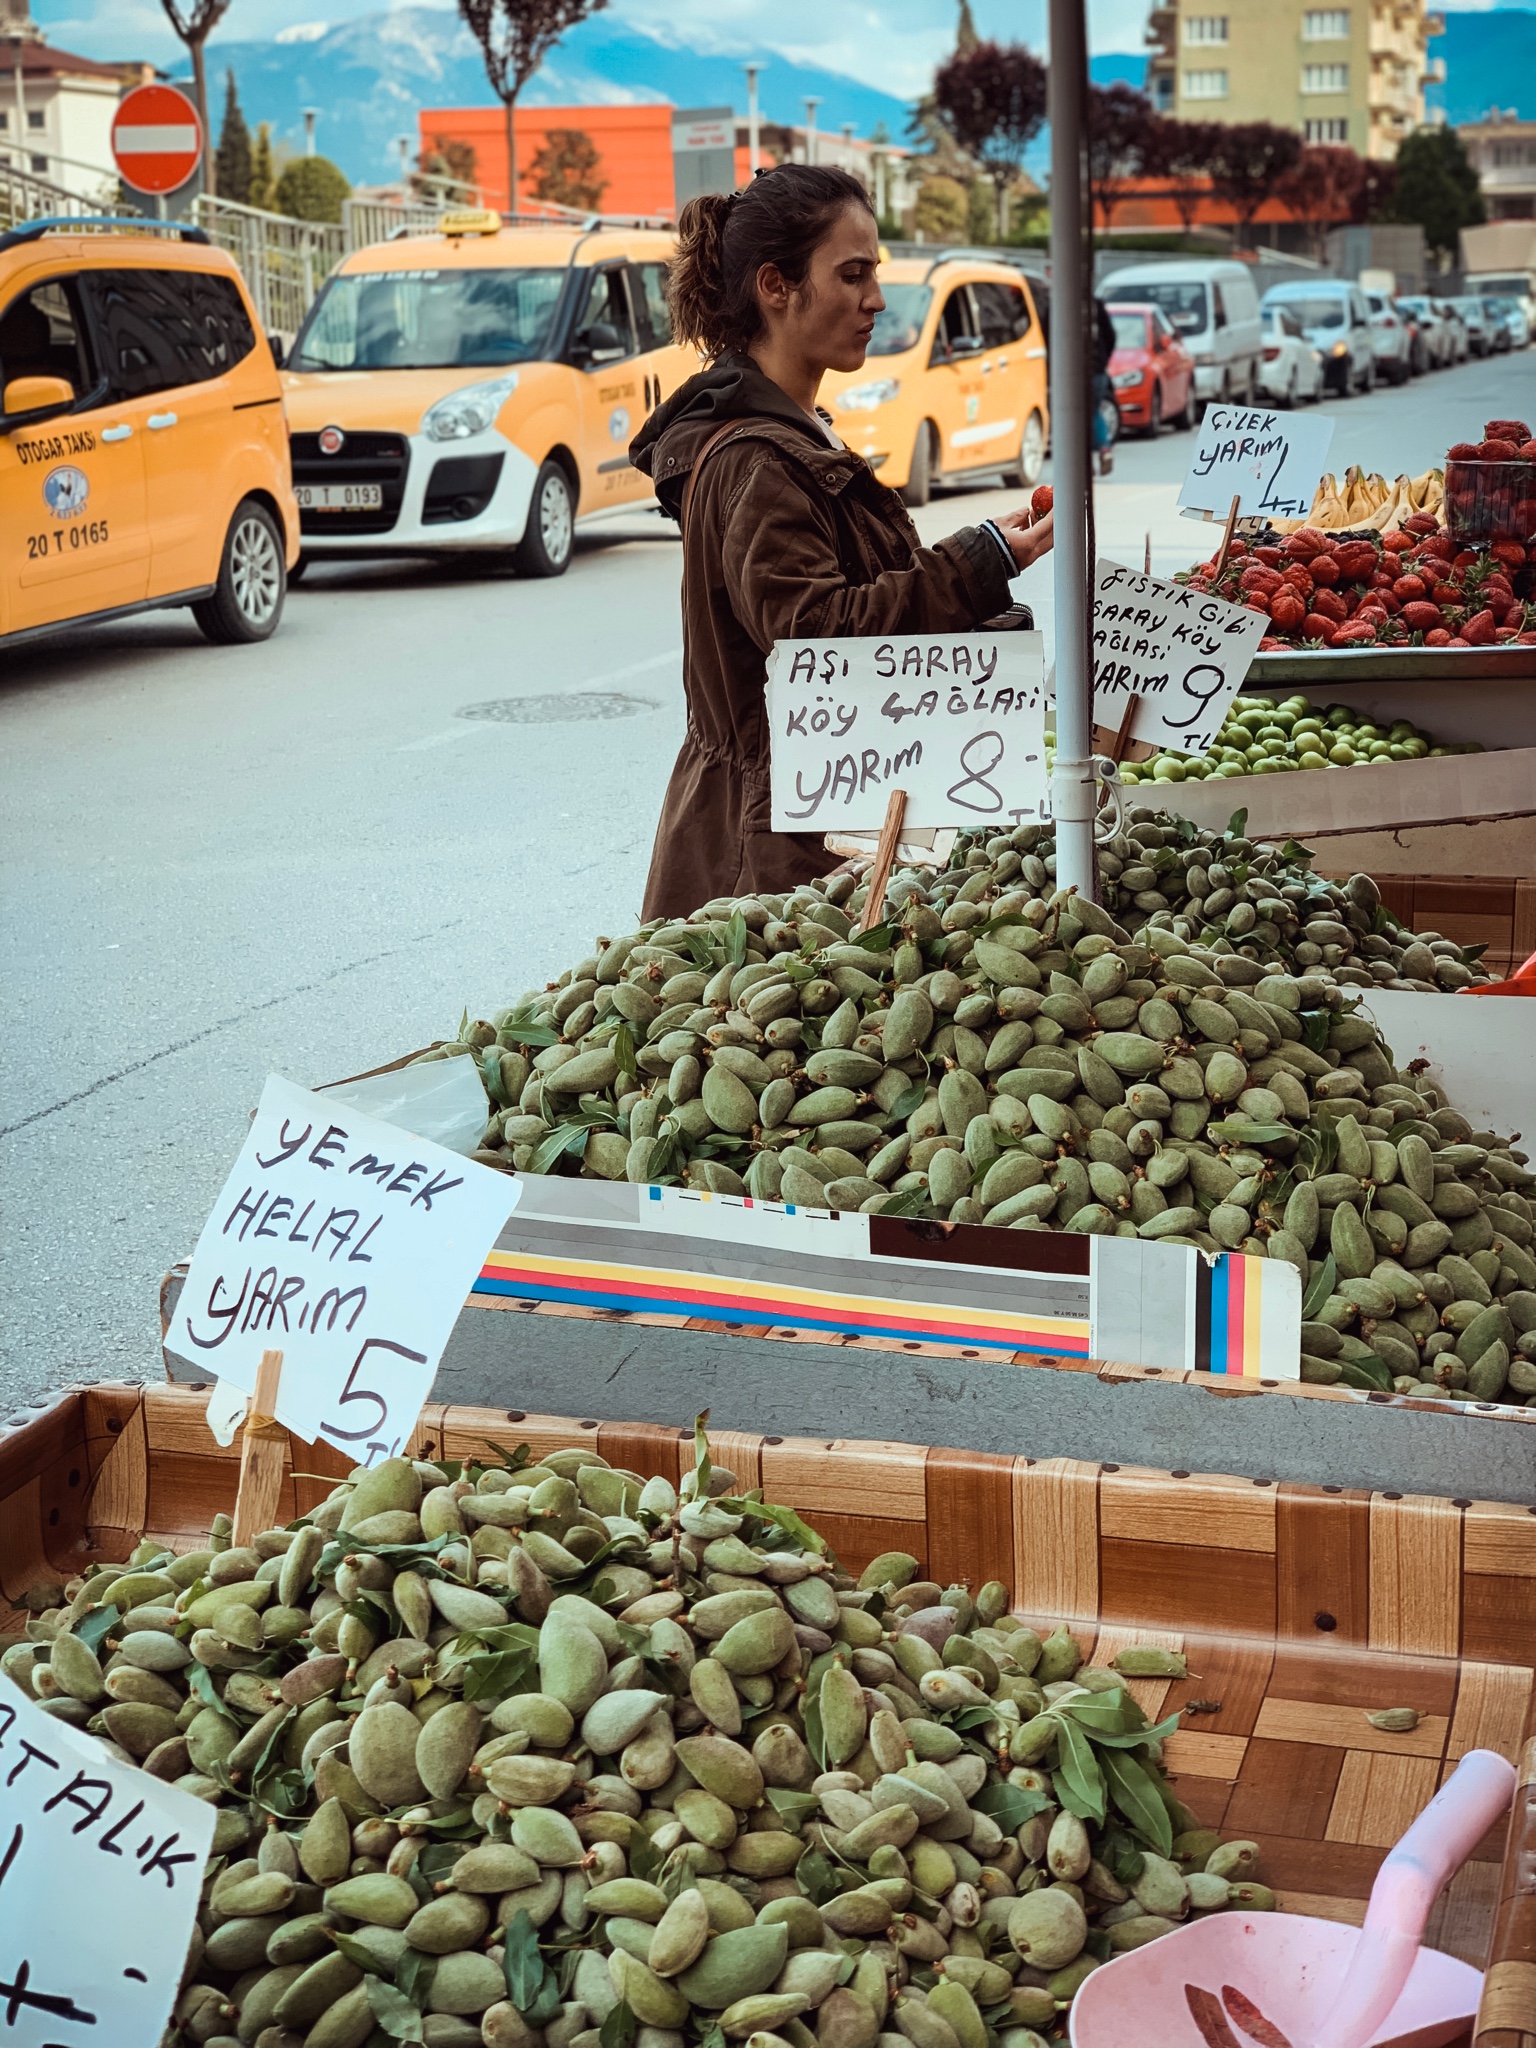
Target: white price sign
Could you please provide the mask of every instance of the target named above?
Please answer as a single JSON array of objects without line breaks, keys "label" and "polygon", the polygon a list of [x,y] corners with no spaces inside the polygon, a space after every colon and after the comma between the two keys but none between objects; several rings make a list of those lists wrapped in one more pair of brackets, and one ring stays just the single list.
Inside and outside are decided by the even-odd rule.
[{"label": "white price sign", "polygon": [[1102,560],[1096,566],[1093,630],[1094,724],[1119,732],[1130,696],[1138,699],[1129,739],[1200,755],[1210,750],[1268,624],[1264,615],[1220,598]]},{"label": "white price sign", "polygon": [[15,1686],[0,1682],[0,2001],[6,2048],[157,2048],[179,1988],[215,1823],[214,1806],[115,1759],[102,1742],[45,1713]]},{"label": "white price sign", "polygon": [[879,829],[893,788],[906,790],[906,829],[1015,824],[1048,814],[1044,750],[1045,693],[1041,634],[1021,631],[996,634],[940,634],[776,642],[768,663],[767,704],[771,737],[772,829],[787,832]]},{"label": "white price sign", "polygon": [[1281,413],[1243,406],[1215,403],[1206,409],[1178,502],[1180,509],[1226,518],[1236,496],[1240,518],[1303,518],[1309,514],[1332,440],[1335,421],[1324,416]]},{"label": "white price sign", "polygon": [[430,1391],[438,1359],[481,1265],[521,1192],[520,1182],[278,1077],[270,1077],[236,1164],[200,1236],[165,1342],[172,1352],[250,1394],[263,1351],[278,1348],[285,1355],[276,1418],[308,1442],[324,1437],[363,1466],[400,1452]]}]

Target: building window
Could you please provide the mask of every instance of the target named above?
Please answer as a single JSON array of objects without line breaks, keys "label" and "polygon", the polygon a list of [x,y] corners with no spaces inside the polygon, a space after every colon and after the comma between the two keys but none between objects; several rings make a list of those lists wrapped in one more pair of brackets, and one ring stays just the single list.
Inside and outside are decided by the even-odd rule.
[{"label": "building window", "polygon": [[30,131],[39,132],[45,128],[45,115],[43,110],[28,109],[27,114],[27,126]]},{"label": "building window", "polygon": [[1183,85],[1183,96],[1187,99],[1199,99],[1206,100],[1225,99],[1228,95],[1228,72],[1224,70],[1192,70],[1184,72]]},{"label": "building window", "polygon": [[1301,90],[1303,94],[1329,94],[1344,93],[1348,91],[1348,64],[1343,64],[1305,65],[1302,70]]},{"label": "building window", "polygon": [[1303,39],[1309,41],[1347,38],[1350,31],[1349,14],[1347,10],[1309,10],[1303,14]]},{"label": "building window", "polygon": [[33,154],[30,159],[31,171],[37,175],[46,175],[49,168],[49,158],[45,155]]},{"label": "building window", "polygon": [[1226,45],[1229,41],[1229,16],[1190,16],[1183,19],[1185,45]]},{"label": "building window", "polygon": [[1348,140],[1348,117],[1331,118],[1313,119],[1304,122],[1304,137],[1307,144],[1346,144]]}]

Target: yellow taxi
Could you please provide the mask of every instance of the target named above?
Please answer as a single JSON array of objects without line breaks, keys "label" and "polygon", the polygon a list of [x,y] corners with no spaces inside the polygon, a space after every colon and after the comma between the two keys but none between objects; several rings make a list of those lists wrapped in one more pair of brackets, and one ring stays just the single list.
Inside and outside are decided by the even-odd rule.
[{"label": "yellow taxi", "polygon": [[195,227],[106,218],[30,221],[0,237],[0,647],[58,628],[165,606],[188,606],[206,637],[223,645],[264,640],[277,626],[300,538],[277,365],[235,264]]},{"label": "yellow taxi", "polygon": [[934,483],[999,470],[1011,486],[1032,486],[1040,476],[1049,435],[1046,333],[1026,276],[1013,266],[949,251],[928,258],[886,260],[878,271],[886,309],[878,316],[864,366],[857,372],[837,373],[824,380],[820,401],[831,410],[839,435],[914,507],[927,503]]},{"label": "yellow taxi", "polygon": [[629,442],[651,410],[699,367],[698,356],[672,344],[664,283],[674,244],[670,233],[605,224],[586,231],[506,222],[490,211],[446,215],[436,231],[359,250],[339,264],[297,334],[284,375],[305,560],[475,550],[509,554],[520,574],[554,577],[570,564],[576,518],[650,500],[652,484],[628,462]]}]

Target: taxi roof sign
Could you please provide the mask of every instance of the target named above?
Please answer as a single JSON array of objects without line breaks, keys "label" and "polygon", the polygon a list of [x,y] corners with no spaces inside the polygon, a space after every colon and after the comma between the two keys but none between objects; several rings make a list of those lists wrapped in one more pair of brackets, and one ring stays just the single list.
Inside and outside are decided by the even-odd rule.
[{"label": "taxi roof sign", "polygon": [[439,231],[449,236],[498,234],[503,225],[502,216],[495,209],[477,209],[465,209],[444,213],[437,223]]}]

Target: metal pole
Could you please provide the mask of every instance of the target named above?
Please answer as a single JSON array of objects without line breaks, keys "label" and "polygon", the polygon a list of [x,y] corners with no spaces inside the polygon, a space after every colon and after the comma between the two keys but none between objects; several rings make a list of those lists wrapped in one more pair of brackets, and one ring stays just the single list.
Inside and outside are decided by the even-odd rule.
[{"label": "metal pole", "polygon": [[749,177],[755,177],[760,167],[760,115],[758,85],[758,77],[763,66],[756,62],[749,62],[743,66],[747,79],[747,105]]},{"label": "metal pole", "polygon": [[817,160],[817,142],[816,117],[821,101],[819,97],[807,96],[804,101],[807,119],[806,140],[806,163],[813,166]]},{"label": "metal pole", "polygon": [[1087,67],[1084,0],[1049,0],[1049,115],[1051,127],[1051,232],[1050,371],[1055,493],[1054,594],[1056,661],[1056,746],[1052,798],[1055,820],[1057,884],[1091,898],[1094,884],[1093,831],[1095,793],[1088,758],[1091,752],[1092,668],[1090,626],[1091,567],[1087,544],[1090,479],[1087,430],[1091,397],[1086,349],[1085,296],[1089,282],[1084,248],[1083,131]]}]

